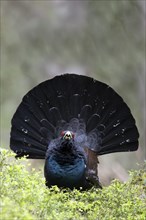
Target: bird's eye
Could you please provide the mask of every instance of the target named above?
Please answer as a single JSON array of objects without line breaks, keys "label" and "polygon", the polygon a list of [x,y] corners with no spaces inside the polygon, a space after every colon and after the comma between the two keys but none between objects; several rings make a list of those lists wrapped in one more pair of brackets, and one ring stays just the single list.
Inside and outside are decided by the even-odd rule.
[{"label": "bird's eye", "polygon": [[65,131],[62,131],[61,134],[62,137],[64,137],[65,133]]}]

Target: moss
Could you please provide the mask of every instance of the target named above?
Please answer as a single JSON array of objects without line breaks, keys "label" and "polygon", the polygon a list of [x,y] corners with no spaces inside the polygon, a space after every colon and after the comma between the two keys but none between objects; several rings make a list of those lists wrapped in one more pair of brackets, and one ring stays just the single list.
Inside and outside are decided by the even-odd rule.
[{"label": "moss", "polygon": [[41,177],[40,172],[33,170],[29,172],[26,167],[29,166],[29,162],[25,158],[16,160],[13,153],[3,150],[1,156],[1,160],[0,164],[1,168],[1,214],[0,219],[7,220],[42,220],[77,220],[75,219],[84,220],[95,220],[101,219],[114,220],[144,220],[146,217],[146,211],[145,207],[146,201],[146,175],[145,168],[135,171],[130,171],[130,179],[126,183],[122,183],[117,180],[113,181],[109,187],[103,187],[102,190],[94,188],[88,191],[82,192],[75,190],[72,191],[68,189],[61,190],[56,186],[49,189],[45,187],[45,180]]}]

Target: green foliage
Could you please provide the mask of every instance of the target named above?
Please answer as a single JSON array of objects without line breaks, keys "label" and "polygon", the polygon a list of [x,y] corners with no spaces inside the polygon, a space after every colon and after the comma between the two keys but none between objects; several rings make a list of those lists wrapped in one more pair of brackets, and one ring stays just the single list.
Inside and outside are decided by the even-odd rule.
[{"label": "green foliage", "polygon": [[0,168],[1,170],[1,210],[2,210],[0,218],[4,220],[10,219],[17,220],[64,220],[74,220],[78,219],[85,220],[85,219],[92,220],[98,219],[117,220],[117,219],[122,220],[128,219],[137,220],[144,220],[146,215],[145,203],[146,197],[145,191],[146,189],[146,173],[144,169],[137,171],[132,171],[130,179],[127,183],[121,183],[115,179],[109,187],[103,187],[103,190],[92,188],[91,190],[83,192],[76,190],[72,191],[68,189],[61,190],[56,186],[49,189],[45,187],[45,180],[41,177],[39,172],[34,169],[30,172],[28,171],[27,166],[29,166],[29,162],[25,158],[16,160],[13,153],[3,150],[1,156]]}]

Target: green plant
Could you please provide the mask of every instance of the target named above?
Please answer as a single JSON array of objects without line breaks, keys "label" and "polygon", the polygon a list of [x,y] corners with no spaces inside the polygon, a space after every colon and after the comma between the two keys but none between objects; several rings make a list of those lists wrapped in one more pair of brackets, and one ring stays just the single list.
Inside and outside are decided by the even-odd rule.
[{"label": "green plant", "polygon": [[84,220],[118,220],[146,220],[146,211],[145,207],[146,201],[146,176],[145,167],[137,171],[130,171],[130,180],[126,183],[122,183],[117,180],[113,181],[109,187],[103,187],[102,190],[94,188],[88,191],[80,192],[82,191],[65,189],[61,190],[55,186],[49,189],[45,185],[45,180],[41,177],[40,173],[34,169],[28,172],[27,166],[29,166],[29,162],[24,158],[16,160],[13,153],[5,150],[3,150],[1,154],[0,168],[1,170],[1,214],[0,219],[7,220],[77,220],[75,219]]}]

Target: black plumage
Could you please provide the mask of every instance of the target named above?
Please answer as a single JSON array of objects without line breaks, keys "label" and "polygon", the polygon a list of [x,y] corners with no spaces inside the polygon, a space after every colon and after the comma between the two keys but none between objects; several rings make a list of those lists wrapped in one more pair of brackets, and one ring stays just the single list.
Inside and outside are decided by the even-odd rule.
[{"label": "black plumage", "polygon": [[15,157],[21,157],[25,155],[29,158],[37,159],[45,159],[45,170],[46,184],[50,186],[55,184],[61,187],[77,188],[82,187],[86,189],[94,185],[100,186],[97,173],[97,165],[98,161],[97,156],[114,152],[135,151],[138,147],[138,142],[139,134],[134,119],[128,106],[123,100],[112,88],[105,84],[89,77],[73,74],[64,74],[53,78],[42,83],[35,87],[26,94],[17,109],[12,119],[12,124],[10,142],[10,148],[18,155]]}]

